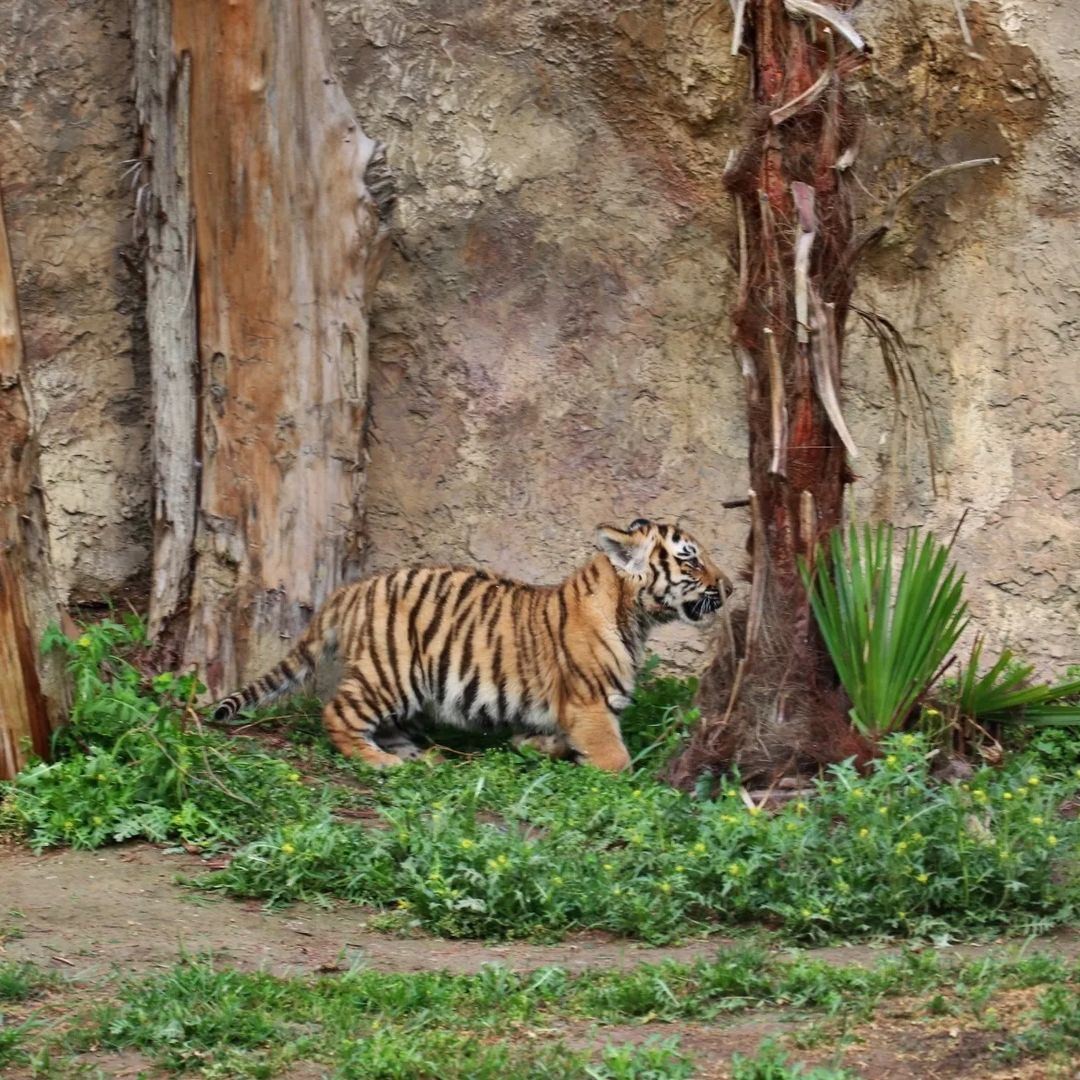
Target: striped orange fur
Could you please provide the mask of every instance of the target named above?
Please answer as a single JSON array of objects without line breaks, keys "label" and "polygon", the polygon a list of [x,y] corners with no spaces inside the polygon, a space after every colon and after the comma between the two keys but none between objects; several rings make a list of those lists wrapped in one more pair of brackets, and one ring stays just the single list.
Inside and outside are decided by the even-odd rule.
[{"label": "striped orange fur", "polygon": [[406,731],[427,707],[433,707],[443,721],[473,729],[510,729],[522,740],[556,756],[576,755],[599,768],[621,771],[630,761],[619,730],[619,714],[629,701],[651,626],[677,618],[695,624],[719,608],[732,587],[694,538],[674,526],[638,519],[625,530],[603,525],[596,531],[600,553],[557,586],[535,586],[499,577],[481,570],[455,567],[406,568],[376,575],[339,589],[318,612],[293,649],[274,669],[216,704],[214,718],[226,721],[242,708],[256,706],[302,684],[323,654],[336,651],[343,663],[343,678],[323,713],[328,735],[341,752],[377,766],[393,765],[420,752]]}]

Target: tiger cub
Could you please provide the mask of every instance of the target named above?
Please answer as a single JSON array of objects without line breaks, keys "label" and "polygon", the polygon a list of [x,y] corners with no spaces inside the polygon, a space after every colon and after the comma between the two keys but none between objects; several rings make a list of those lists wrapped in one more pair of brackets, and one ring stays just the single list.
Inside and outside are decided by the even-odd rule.
[{"label": "tiger cub", "polygon": [[420,753],[405,726],[427,706],[433,706],[443,720],[468,729],[510,728],[517,738],[557,757],[575,754],[596,767],[617,772],[631,763],[619,727],[619,713],[628,704],[652,626],[676,619],[693,625],[720,608],[732,586],[693,537],[673,526],[637,518],[626,530],[602,525],[596,532],[599,553],[558,586],[536,586],[501,578],[482,570],[450,567],[398,569],[339,588],[311,621],[293,649],[274,669],[215,705],[214,720],[227,721],[240,709],[261,704],[304,682],[322,654],[336,649],[343,662],[344,676],[323,714],[326,730],[338,750],[375,766],[391,766]]}]

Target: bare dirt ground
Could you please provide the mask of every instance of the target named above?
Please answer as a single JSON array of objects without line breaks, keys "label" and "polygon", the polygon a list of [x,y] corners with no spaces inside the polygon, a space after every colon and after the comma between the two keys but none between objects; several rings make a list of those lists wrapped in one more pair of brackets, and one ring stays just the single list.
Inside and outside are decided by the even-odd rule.
[{"label": "bare dirt ground", "polygon": [[[187,854],[171,855],[144,843],[92,852],[59,851],[36,857],[19,848],[0,849],[0,926],[7,938],[0,947],[0,959],[31,961],[62,974],[69,991],[58,994],[55,1009],[66,1009],[72,992],[88,995],[117,976],[146,973],[171,966],[181,954],[213,952],[222,964],[289,975],[330,971],[359,962],[387,971],[445,970],[471,973],[486,963],[501,963],[520,970],[556,963],[570,970],[629,968],[648,961],[712,956],[732,941],[716,937],[675,947],[651,948],[598,935],[584,935],[556,945],[498,944],[388,935],[367,926],[372,914],[356,907],[299,905],[281,912],[267,912],[256,902],[234,902],[182,886],[176,877],[197,873],[205,864]],[[562,1039],[571,1046],[675,1036],[696,1061],[700,1078],[726,1078],[732,1052],[752,1053],[764,1038],[779,1037],[797,1061],[846,1065],[865,1077],[903,1080],[1071,1077],[1070,1073],[1035,1063],[1004,1069],[995,1064],[990,1048],[999,1036],[971,1018],[928,1018],[916,1003],[895,998],[880,1008],[871,1022],[847,1029],[814,1050],[799,1050],[791,1040],[814,1019],[795,1013],[760,1011],[713,1023],[652,1023],[606,1026],[562,1020],[525,1038]],[[153,1076],[156,1070],[137,1054],[90,1055],[84,1063],[108,1076]],[[836,964],[873,963],[890,950],[855,946],[817,950],[812,955]],[[1032,945],[1060,955],[1080,956],[1080,933],[1062,933]],[[1034,992],[1015,991],[998,1011],[1001,1025],[1018,1020],[1034,999]],[[955,955],[985,954],[995,946],[971,946],[948,950]],[[295,1077],[320,1075],[318,1068]]]}]

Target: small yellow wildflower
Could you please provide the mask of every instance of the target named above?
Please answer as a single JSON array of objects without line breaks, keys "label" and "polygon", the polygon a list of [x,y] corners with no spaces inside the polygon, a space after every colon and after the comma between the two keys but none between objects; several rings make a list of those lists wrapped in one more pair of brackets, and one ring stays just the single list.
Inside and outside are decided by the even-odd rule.
[{"label": "small yellow wildflower", "polygon": [[807,810],[807,805],[803,802],[800,801],[795,804],[795,808],[796,812],[801,814]]},{"label": "small yellow wildflower", "polygon": [[98,774],[96,778],[98,783],[103,783],[107,782],[108,777],[104,774]]},{"label": "small yellow wildflower", "polygon": [[844,861],[841,857],[834,856],[830,858],[831,865],[837,866],[842,865]]},{"label": "small yellow wildflower", "polygon": [[813,913],[810,909],[804,907],[801,911],[801,915],[805,918],[811,918]]},{"label": "small yellow wildflower", "polygon": [[630,834],[629,839],[630,843],[637,845],[639,845],[644,841],[640,833],[635,832]]},{"label": "small yellow wildflower", "polygon": [[1031,786],[1038,786],[1041,782],[1038,776],[1033,775],[1028,778],[1027,783]]},{"label": "small yellow wildflower", "polygon": [[614,895],[618,896],[622,894],[622,889],[620,886],[616,886],[612,891]]},{"label": "small yellow wildflower", "polygon": [[660,891],[664,893],[670,893],[671,889],[671,885],[667,882],[662,882],[659,886]]},{"label": "small yellow wildflower", "polygon": [[896,756],[891,754],[886,757],[885,762],[887,765],[892,766],[896,765],[898,760]]},{"label": "small yellow wildflower", "polygon": [[104,823],[104,819],[100,816],[95,815],[92,820],[95,825],[99,826]]},{"label": "small yellow wildflower", "polygon": [[751,806],[747,808],[748,812],[751,816],[755,816],[761,813],[761,808],[757,806]]},{"label": "small yellow wildflower", "polygon": [[487,864],[488,868],[493,871],[497,871],[500,869],[500,865],[496,859],[488,859]]},{"label": "small yellow wildflower", "polygon": [[501,866],[505,866],[509,864],[509,860],[508,856],[504,852],[497,857],[497,861]]},{"label": "small yellow wildflower", "polygon": [[641,789],[633,789],[631,793],[633,798],[639,798],[643,795]]},{"label": "small yellow wildflower", "polygon": [[1044,821],[1043,817],[1040,815],[1034,815],[1029,819],[1031,824],[1035,826],[1041,826]]},{"label": "small yellow wildflower", "polygon": [[291,772],[288,776],[289,781],[294,782],[298,782],[301,778],[299,772]]},{"label": "small yellow wildflower", "polygon": [[912,834],[912,841],[917,843],[922,841],[925,839],[924,835],[920,832],[917,831]]},{"label": "small yellow wildflower", "polygon": [[906,919],[907,915],[907,911],[898,911],[897,914],[898,918],[902,919]]},{"label": "small yellow wildflower", "polygon": [[441,880],[441,874],[437,871],[431,871],[426,879],[430,882],[437,882]]},{"label": "small yellow wildflower", "polygon": [[89,648],[91,644],[91,640],[89,636],[83,635],[78,639],[77,644],[80,648]]},{"label": "small yellow wildflower", "polygon": [[295,853],[295,846],[288,842],[282,844],[280,849],[282,853],[289,855]]},{"label": "small yellow wildflower", "polygon": [[1002,797],[1004,801],[1009,801],[1013,800],[1013,794],[1009,791],[1004,792]]},{"label": "small yellow wildflower", "polygon": [[723,814],[720,818],[722,822],[730,824],[736,822],[738,819],[733,816],[728,814]]},{"label": "small yellow wildflower", "polygon": [[563,878],[558,875],[554,875],[551,880],[553,885],[557,886],[561,886],[564,882]]},{"label": "small yellow wildflower", "polygon": [[836,882],[836,888],[840,893],[845,894],[850,891],[850,886],[847,882],[841,881]]},{"label": "small yellow wildflower", "polygon": [[1004,862],[1009,860],[1011,856],[1010,852],[1004,848],[1000,848],[998,851],[999,860]]},{"label": "small yellow wildflower", "polygon": [[675,868],[675,872],[679,873],[684,872],[685,868],[684,866],[680,865],[676,865]]},{"label": "small yellow wildflower", "polygon": [[605,871],[610,872],[614,870],[614,864],[610,863],[604,863],[603,868]]},{"label": "small yellow wildflower", "polygon": [[1026,795],[1027,789],[1022,787],[1015,789],[1014,793],[1017,798],[1021,798]]},{"label": "small yellow wildflower", "polygon": [[916,737],[910,734],[904,734],[901,739],[901,744],[906,747],[911,747],[915,745]]},{"label": "small yellow wildflower", "polygon": [[864,794],[863,789],[857,787],[852,789],[851,794],[856,798],[862,798]]},{"label": "small yellow wildflower", "polygon": [[464,850],[470,850],[475,846],[474,841],[468,838],[465,838],[460,841],[460,847]]},{"label": "small yellow wildflower", "polygon": [[702,842],[699,841],[693,845],[692,850],[695,855],[702,855],[706,853],[707,849],[706,845]]},{"label": "small yellow wildflower", "polygon": [[786,831],[792,832],[797,831],[799,827],[797,823],[793,822],[788,822],[786,826]]},{"label": "small yellow wildflower", "polygon": [[1052,847],[1057,845],[1058,841],[1057,837],[1051,834],[1047,836],[1046,841],[1047,845]]},{"label": "small yellow wildflower", "polygon": [[878,809],[878,813],[883,816],[888,815],[890,809],[886,806],[880,806]]},{"label": "small yellow wildflower", "polygon": [[924,711],[927,716],[932,717],[939,717],[943,714],[937,709],[932,707],[927,707]]},{"label": "small yellow wildflower", "polygon": [[916,880],[921,884],[925,884],[928,882],[930,875],[924,872],[916,875]]},{"label": "small yellow wildflower", "polygon": [[973,799],[979,802],[985,802],[988,798],[987,793],[983,790],[977,789],[972,792]]},{"label": "small yellow wildflower", "polygon": [[408,900],[404,899],[398,899],[397,903],[397,907],[402,910],[406,910],[410,909],[412,905]]},{"label": "small yellow wildflower", "polygon": [[863,839],[867,838],[869,835],[869,829],[865,827],[861,827],[858,833],[858,836]]},{"label": "small yellow wildflower", "polygon": [[901,841],[895,845],[895,849],[898,853],[902,853],[906,851],[908,846],[907,842]]},{"label": "small yellow wildflower", "polygon": [[823,907],[818,914],[823,917],[829,917],[831,914],[831,908],[827,907]]},{"label": "small yellow wildflower", "polygon": [[432,803],[432,808],[437,811],[442,810],[443,808],[443,803],[440,801],[436,801]]},{"label": "small yellow wildflower", "polygon": [[738,877],[742,872],[742,867],[737,863],[732,863],[728,865],[727,870],[729,874],[734,877]]}]

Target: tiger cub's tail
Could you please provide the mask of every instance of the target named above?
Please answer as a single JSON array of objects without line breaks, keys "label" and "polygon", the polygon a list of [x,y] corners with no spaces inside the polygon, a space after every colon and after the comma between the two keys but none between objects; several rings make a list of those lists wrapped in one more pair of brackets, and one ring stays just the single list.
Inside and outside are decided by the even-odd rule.
[{"label": "tiger cub's tail", "polygon": [[241,709],[257,707],[300,687],[311,675],[319,658],[336,648],[336,627],[330,618],[331,612],[325,607],[308,626],[294,647],[277,665],[242,688],[215,703],[210,717],[214,722],[228,724]]}]

